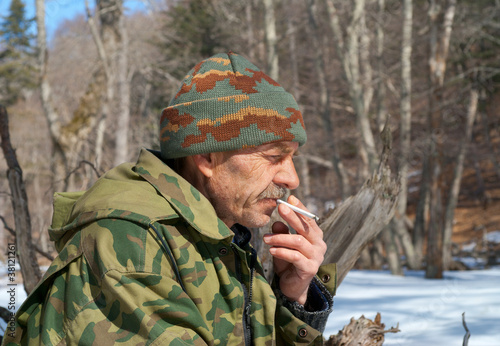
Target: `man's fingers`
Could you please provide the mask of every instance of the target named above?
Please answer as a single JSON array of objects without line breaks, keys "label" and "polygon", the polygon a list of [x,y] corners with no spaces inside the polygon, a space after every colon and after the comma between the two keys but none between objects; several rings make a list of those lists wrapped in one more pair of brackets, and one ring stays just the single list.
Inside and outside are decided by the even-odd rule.
[{"label": "man's fingers", "polygon": [[283,261],[292,265],[295,269],[294,271],[301,276],[305,276],[309,278],[315,275],[316,271],[315,269],[315,261],[306,257],[301,253],[297,251],[288,248],[278,247],[270,247],[270,252],[275,259],[279,259]]},{"label": "man's fingers", "polygon": [[315,255],[314,247],[306,238],[300,235],[292,234],[273,234],[264,236],[264,242],[268,245],[276,247],[286,248],[294,250],[299,252],[307,258],[314,258],[316,254]]}]

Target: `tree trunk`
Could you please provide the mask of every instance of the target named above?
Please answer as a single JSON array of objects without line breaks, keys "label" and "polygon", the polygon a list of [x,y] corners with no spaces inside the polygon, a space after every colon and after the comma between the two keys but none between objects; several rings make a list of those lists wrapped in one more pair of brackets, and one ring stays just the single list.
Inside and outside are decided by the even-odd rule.
[{"label": "tree trunk", "polygon": [[481,111],[481,115],[482,125],[486,142],[488,145],[488,155],[491,162],[499,179],[500,179],[500,166],[498,158],[500,157],[500,154],[492,144],[492,140],[490,134],[490,129],[488,120],[488,116],[486,112],[487,111]]},{"label": "tree trunk", "polygon": [[377,72],[378,76],[376,85],[377,99],[377,126],[380,132],[382,131],[386,121],[387,114],[387,110],[385,98],[386,98],[385,73],[384,59],[383,54],[385,37],[382,18],[385,14],[385,0],[378,0],[378,17],[376,25],[376,50]]},{"label": "tree trunk", "polygon": [[424,255],[424,244],[429,211],[429,183],[430,179],[429,177],[428,162],[427,158],[424,158],[423,163],[418,201],[415,215],[414,224],[412,235],[412,240],[415,251],[416,262],[420,264],[423,263]]},{"label": "tree trunk", "polygon": [[264,20],[265,24],[265,33],[267,48],[267,66],[269,73],[269,75],[272,79],[277,80],[279,79],[279,69],[277,48],[276,21],[274,9],[274,0],[264,0],[265,16]]},{"label": "tree trunk", "polygon": [[[312,31],[311,40],[312,38],[313,49],[315,53],[315,67],[320,89],[320,101],[321,117],[325,127],[326,136],[332,136],[333,140],[329,143],[331,147],[332,161],[338,181],[341,198],[344,199],[351,195],[350,185],[348,175],[343,165],[338,152],[333,134],[334,129],[332,123],[330,111],[328,83],[326,79],[327,75],[324,63],[324,54],[322,46],[318,41],[319,31],[316,18],[316,4],[314,0],[309,0],[308,4],[309,20],[309,24]],[[336,15],[333,9],[332,15],[333,27],[335,27],[337,38],[337,47],[343,47],[343,41],[338,24]],[[342,59],[344,56],[341,51],[338,56]]]},{"label": "tree trunk", "polygon": [[[345,45],[343,36],[338,19],[338,14],[334,4],[333,0],[326,0],[329,17],[338,56],[343,68],[344,75],[349,85],[349,92],[352,104],[356,115],[357,123],[361,136],[361,144],[359,148],[359,154],[364,163],[362,175],[365,178],[375,169],[378,161],[373,134],[371,130],[368,114],[368,107],[373,91],[371,79],[371,67],[368,60],[369,49],[369,45],[360,47],[359,40],[366,43],[368,40],[363,33],[365,17],[365,0],[355,0],[351,21],[347,28]],[[361,74],[361,66],[365,74]],[[363,86],[361,82],[363,79]]]},{"label": "tree trunk", "polygon": [[430,184],[430,206],[429,210],[430,214],[427,230],[428,236],[426,278],[443,278],[443,238],[444,226],[443,201],[446,197],[447,189],[442,169],[443,145],[439,131],[443,131],[441,106],[443,97],[443,87],[452,25],[455,12],[456,0],[448,0],[445,7],[435,2],[439,0],[432,0],[429,11],[430,25],[431,29],[429,66],[430,86],[428,132],[432,135],[428,157]]},{"label": "tree trunk", "polygon": [[473,126],[477,112],[478,92],[473,87],[470,91],[469,102],[464,136],[461,141],[453,178],[450,192],[445,212],[445,216],[443,242],[443,265],[445,270],[449,269],[452,260],[451,253],[452,241],[451,243],[454,214],[459,193],[467,147],[471,139]]},{"label": "tree trunk", "polygon": [[297,102],[300,102],[301,96],[300,84],[299,77],[299,71],[297,57],[297,37],[296,33],[298,29],[294,20],[293,11],[295,7],[295,4],[293,0],[290,0],[292,6],[287,6],[288,15],[286,20],[287,26],[287,34],[289,45],[289,54],[291,65],[291,70],[292,80],[291,91]]},{"label": "tree trunk", "polygon": [[398,163],[398,172],[401,182],[401,190],[396,213],[391,225],[392,230],[397,234],[400,240],[407,259],[407,264],[410,269],[417,269],[420,267],[410,235],[405,222],[407,203],[409,162],[411,139],[411,63],[412,41],[412,0],[405,0],[403,3],[403,20],[402,37],[401,60],[401,94],[400,107],[401,111],[400,130],[400,153]]},{"label": "tree trunk", "polygon": [[16,252],[23,278],[24,288],[27,294],[33,290],[42,276],[38,264],[33,243],[32,244],[31,222],[28,204],[28,200],[23,179],[21,166],[20,167],[14,150],[11,145],[10,139],[8,117],[6,109],[0,104],[0,134],[2,150],[8,167],[7,176],[12,196],[11,197],[13,212],[15,220]]},{"label": "tree trunk", "polygon": [[[99,32],[89,9],[87,0],[86,0],[87,18],[90,29],[101,61],[102,69],[99,73],[104,75],[105,89],[100,106],[98,119],[96,145],[95,152],[97,167],[100,168],[103,157],[103,150],[105,131],[109,117],[113,119],[117,125],[115,129],[115,148],[120,146],[120,149],[126,148],[122,141],[128,142],[129,103],[130,101],[130,89],[127,70],[127,40],[123,16],[123,0],[96,0],[96,10],[100,21]],[[123,156],[129,154],[121,152],[120,157],[113,161],[113,163],[126,161]],[[114,96],[120,92],[124,93],[116,103],[114,101]],[[124,115],[117,112],[123,112],[125,107],[128,107]],[[124,84],[118,85],[118,93],[116,82]],[[118,111],[113,111],[113,109],[118,109]],[[117,104],[122,102],[126,104]]]},{"label": "tree trunk", "polygon": [[253,0],[247,0],[245,3],[245,12],[247,28],[247,45],[249,48],[248,53],[251,61],[255,61],[256,57],[255,51],[256,47],[256,42],[254,33],[253,18],[252,14],[253,8]]},{"label": "tree trunk", "polygon": [[310,201],[311,191],[309,165],[307,159],[305,155],[299,155],[296,160],[297,164],[296,166],[298,174],[300,178],[300,184],[297,190],[298,197],[308,209],[314,208]]},{"label": "tree trunk", "polygon": [[42,107],[48,125],[50,137],[52,142],[52,146],[51,165],[54,173],[52,177],[52,184],[55,189],[64,189],[67,187],[61,185],[61,182],[65,182],[65,178],[69,169],[67,153],[61,141],[62,135],[62,125],[58,114],[56,113],[52,104],[51,89],[47,74],[47,64],[48,52],[46,42],[45,11],[45,0],[36,0],[36,10],[37,40],[38,61],[39,83]]},{"label": "tree trunk", "polygon": [[[117,69],[118,91],[118,110],[117,125],[115,143],[115,152],[114,165],[116,166],[128,160],[129,155],[128,138],[130,118],[130,86],[132,73],[129,76],[128,65],[128,34],[125,25],[125,20],[122,9],[120,12],[121,14],[116,22],[116,29],[119,33],[120,40],[117,49]],[[117,4],[119,6],[123,6],[123,4],[120,0]]]},{"label": "tree trunk", "polygon": [[389,269],[392,275],[403,275],[403,269],[401,264],[400,255],[396,242],[396,226],[394,222],[392,222],[384,228],[382,232],[382,238],[386,252],[386,256]]}]

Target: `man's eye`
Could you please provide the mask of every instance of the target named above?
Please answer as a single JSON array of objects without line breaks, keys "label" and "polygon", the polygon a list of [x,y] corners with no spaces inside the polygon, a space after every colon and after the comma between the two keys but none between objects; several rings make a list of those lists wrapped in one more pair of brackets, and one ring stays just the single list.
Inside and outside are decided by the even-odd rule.
[{"label": "man's eye", "polygon": [[267,156],[269,160],[274,161],[279,161],[282,157],[282,155],[269,155]]}]

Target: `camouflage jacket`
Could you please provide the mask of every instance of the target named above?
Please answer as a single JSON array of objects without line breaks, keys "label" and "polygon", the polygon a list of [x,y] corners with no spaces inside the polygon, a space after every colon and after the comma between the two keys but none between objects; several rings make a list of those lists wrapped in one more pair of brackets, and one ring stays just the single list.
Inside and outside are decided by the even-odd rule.
[{"label": "camouflage jacket", "polygon": [[221,344],[238,345],[250,342],[257,345],[286,344],[322,344],[321,331],[332,308],[332,297],[335,287],[335,266],[321,267],[321,275],[333,278],[324,285],[315,277],[310,290],[323,305],[318,312],[308,312],[301,306],[288,302],[277,289],[273,290],[264,277],[261,265],[248,242],[249,231],[238,232],[238,237],[217,217],[211,203],[193,187],[150,152],[143,149],[136,165],[123,164],[110,171],[85,193],[56,194],[53,221],[50,232],[59,254],[48,269],[43,279],[17,312],[15,332],[6,334],[3,344],[44,345],[109,345],[116,344],[137,345],[210,345]]}]

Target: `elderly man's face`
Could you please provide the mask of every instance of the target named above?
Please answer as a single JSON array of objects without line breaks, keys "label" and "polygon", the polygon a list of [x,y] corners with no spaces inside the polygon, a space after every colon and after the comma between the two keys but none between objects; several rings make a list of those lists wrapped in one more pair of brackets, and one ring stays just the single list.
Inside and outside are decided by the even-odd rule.
[{"label": "elderly man's face", "polygon": [[216,153],[218,163],[215,167],[206,187],[207,196],[213,204],[219,218],[230,227],[236,223],[249,227],[261,227],[269,222],[271,214],[276,207],[276,200],[284,195],[287,189],[294,189],[298,187],[299,181],[292,159],[298,148],[298,142],[278,142],[233,152]]}]

